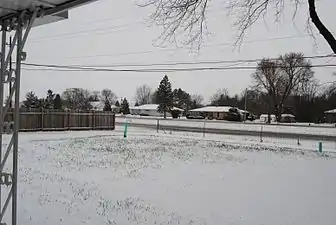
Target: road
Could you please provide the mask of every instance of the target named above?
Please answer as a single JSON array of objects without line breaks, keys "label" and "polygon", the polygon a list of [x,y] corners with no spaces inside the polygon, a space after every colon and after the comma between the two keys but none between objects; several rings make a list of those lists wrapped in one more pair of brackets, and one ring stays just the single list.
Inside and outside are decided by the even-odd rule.
[{"label": "road", "polygon": [[166,120],[162,119],[148,118],[134,118],[116,117],[116,125],[123,125],[127,121],[132,127],[140,127],[154,129],[191,132],[230,135],[253,136],[281,138],[286,138],[306,140],[329,141],[336,141],[336,128],[328,127],[311,127],[274,125],[239,123],[233,122],[235,123],[216,121],[216,122],[188,120],[170,119]]}]

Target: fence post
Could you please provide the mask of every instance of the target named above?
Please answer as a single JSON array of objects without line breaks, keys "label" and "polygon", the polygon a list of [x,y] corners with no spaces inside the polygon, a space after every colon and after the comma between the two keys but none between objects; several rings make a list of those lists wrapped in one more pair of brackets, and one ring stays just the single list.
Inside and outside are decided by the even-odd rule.
[{"label": "fence post", "polygon": [[68,130],[71,130],[71,110],[69,110],[68,117]]},{"label": "fence post", "polygon": [[157,121],[157,134],[159,131],[159,118]]},{"label": "fence post", "polygon": [[124,138],[127,138],[127,132],[128,126],[128,122],[129,121],[125,120],[124,129]]},{"label": "fence post", "polygon": [[261,126],[260,138],[260,142],[263,142],[263,126]]},{"label": "fence post", "polygon": [[322,142],[319,142],[319,152],[322,153],[322,147],[323,149],[322,145]]},{"label": "fence post", "polygon": [[115,114],[114,112],[112,116],[113,124],[112,130],[115,130]]},{"label": "fence post", "polygon": [[96,126],[95,121],[95,113],[96,112],[92,111],[92,119],[93,119],[92,124],[92,128],[94,131]]},{"label": "fence post", "polygon": [[41,131],[45,130],[44,129],[44,111],[45,110],[41,109]]}]

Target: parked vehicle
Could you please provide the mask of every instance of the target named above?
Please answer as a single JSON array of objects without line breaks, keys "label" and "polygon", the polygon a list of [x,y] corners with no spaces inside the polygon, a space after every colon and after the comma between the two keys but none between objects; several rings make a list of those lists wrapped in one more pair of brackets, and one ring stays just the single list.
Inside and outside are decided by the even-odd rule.
[{"label": "parked vehicle", "polygon": [[186,115],[186,118],[189,119],[205,119],[205,117],[201,115],[191,115],[190,114]]}]

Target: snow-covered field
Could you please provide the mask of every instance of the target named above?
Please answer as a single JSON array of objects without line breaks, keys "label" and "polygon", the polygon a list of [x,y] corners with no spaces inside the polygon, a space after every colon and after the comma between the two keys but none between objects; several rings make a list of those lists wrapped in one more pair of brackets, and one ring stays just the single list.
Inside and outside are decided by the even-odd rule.
[{"label": "snow-covered field", "polygon": [[334,212],[336,208],[336,153],[328,152],[321,154],[299,146],[293,147],[265,142],[261,144],[247,139],[231,139],[227,136],[214,135],[203,138],[200,134],[176,133],[160,133],[150,130],[130,128],[128,139],[123,138],[121,126],[115,131],[95,131],[40,133],[20,133],[19,212],[19,223],[28,225],[47,224],[96,224],[183,224],[276,225],[331,225],[335,224],[336,216]]},{"label": "snow-covered field", "polygon": [[[177,119],[171,120],[172,119],[167,120],[161,119],[159,121],[160,125],[178,126],[189,127],[193,127],[201,129],[205,126],[207,128],[222,129],[226,129],[238,131],[240,130],[262,132],[273,132],[281,134],[281,133],[300,134],[325,135],[330,136],[336,136],[336,127],[312,127],[294,126],[282,125],[268,125],[264,124],[242,123],[235,123],[224,121],[201,121]],[[135,124],[145,124],[156,125],[158,121],[152,118],[145,119],[147,118],[125,117],[116,117],[116,122],[122,123],[126,121]]]}]

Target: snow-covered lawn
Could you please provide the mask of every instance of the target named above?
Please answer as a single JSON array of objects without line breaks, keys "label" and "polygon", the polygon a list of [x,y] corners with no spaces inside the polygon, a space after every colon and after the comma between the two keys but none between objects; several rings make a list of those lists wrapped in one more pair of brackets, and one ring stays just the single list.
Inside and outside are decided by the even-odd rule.
[{"label": "snow-covered lawn", "polygon": [[48,224],[92,224],[97,225],[104,224],[190,224],[271,225],[335,225],[336,194],[336,153],[328,152],[322,155],[315,152],[266,144],[253,144],[247,141],[227,140],[219,141],[216,135],[203,139],[199,136],[175,134],[160,134],[142,129],[131,129],[127,139],[123,139],[121,127],[117,127],[117,131],[100,131],[40,133],[20,133],[19,212],[19,223],[27,225]]}]

